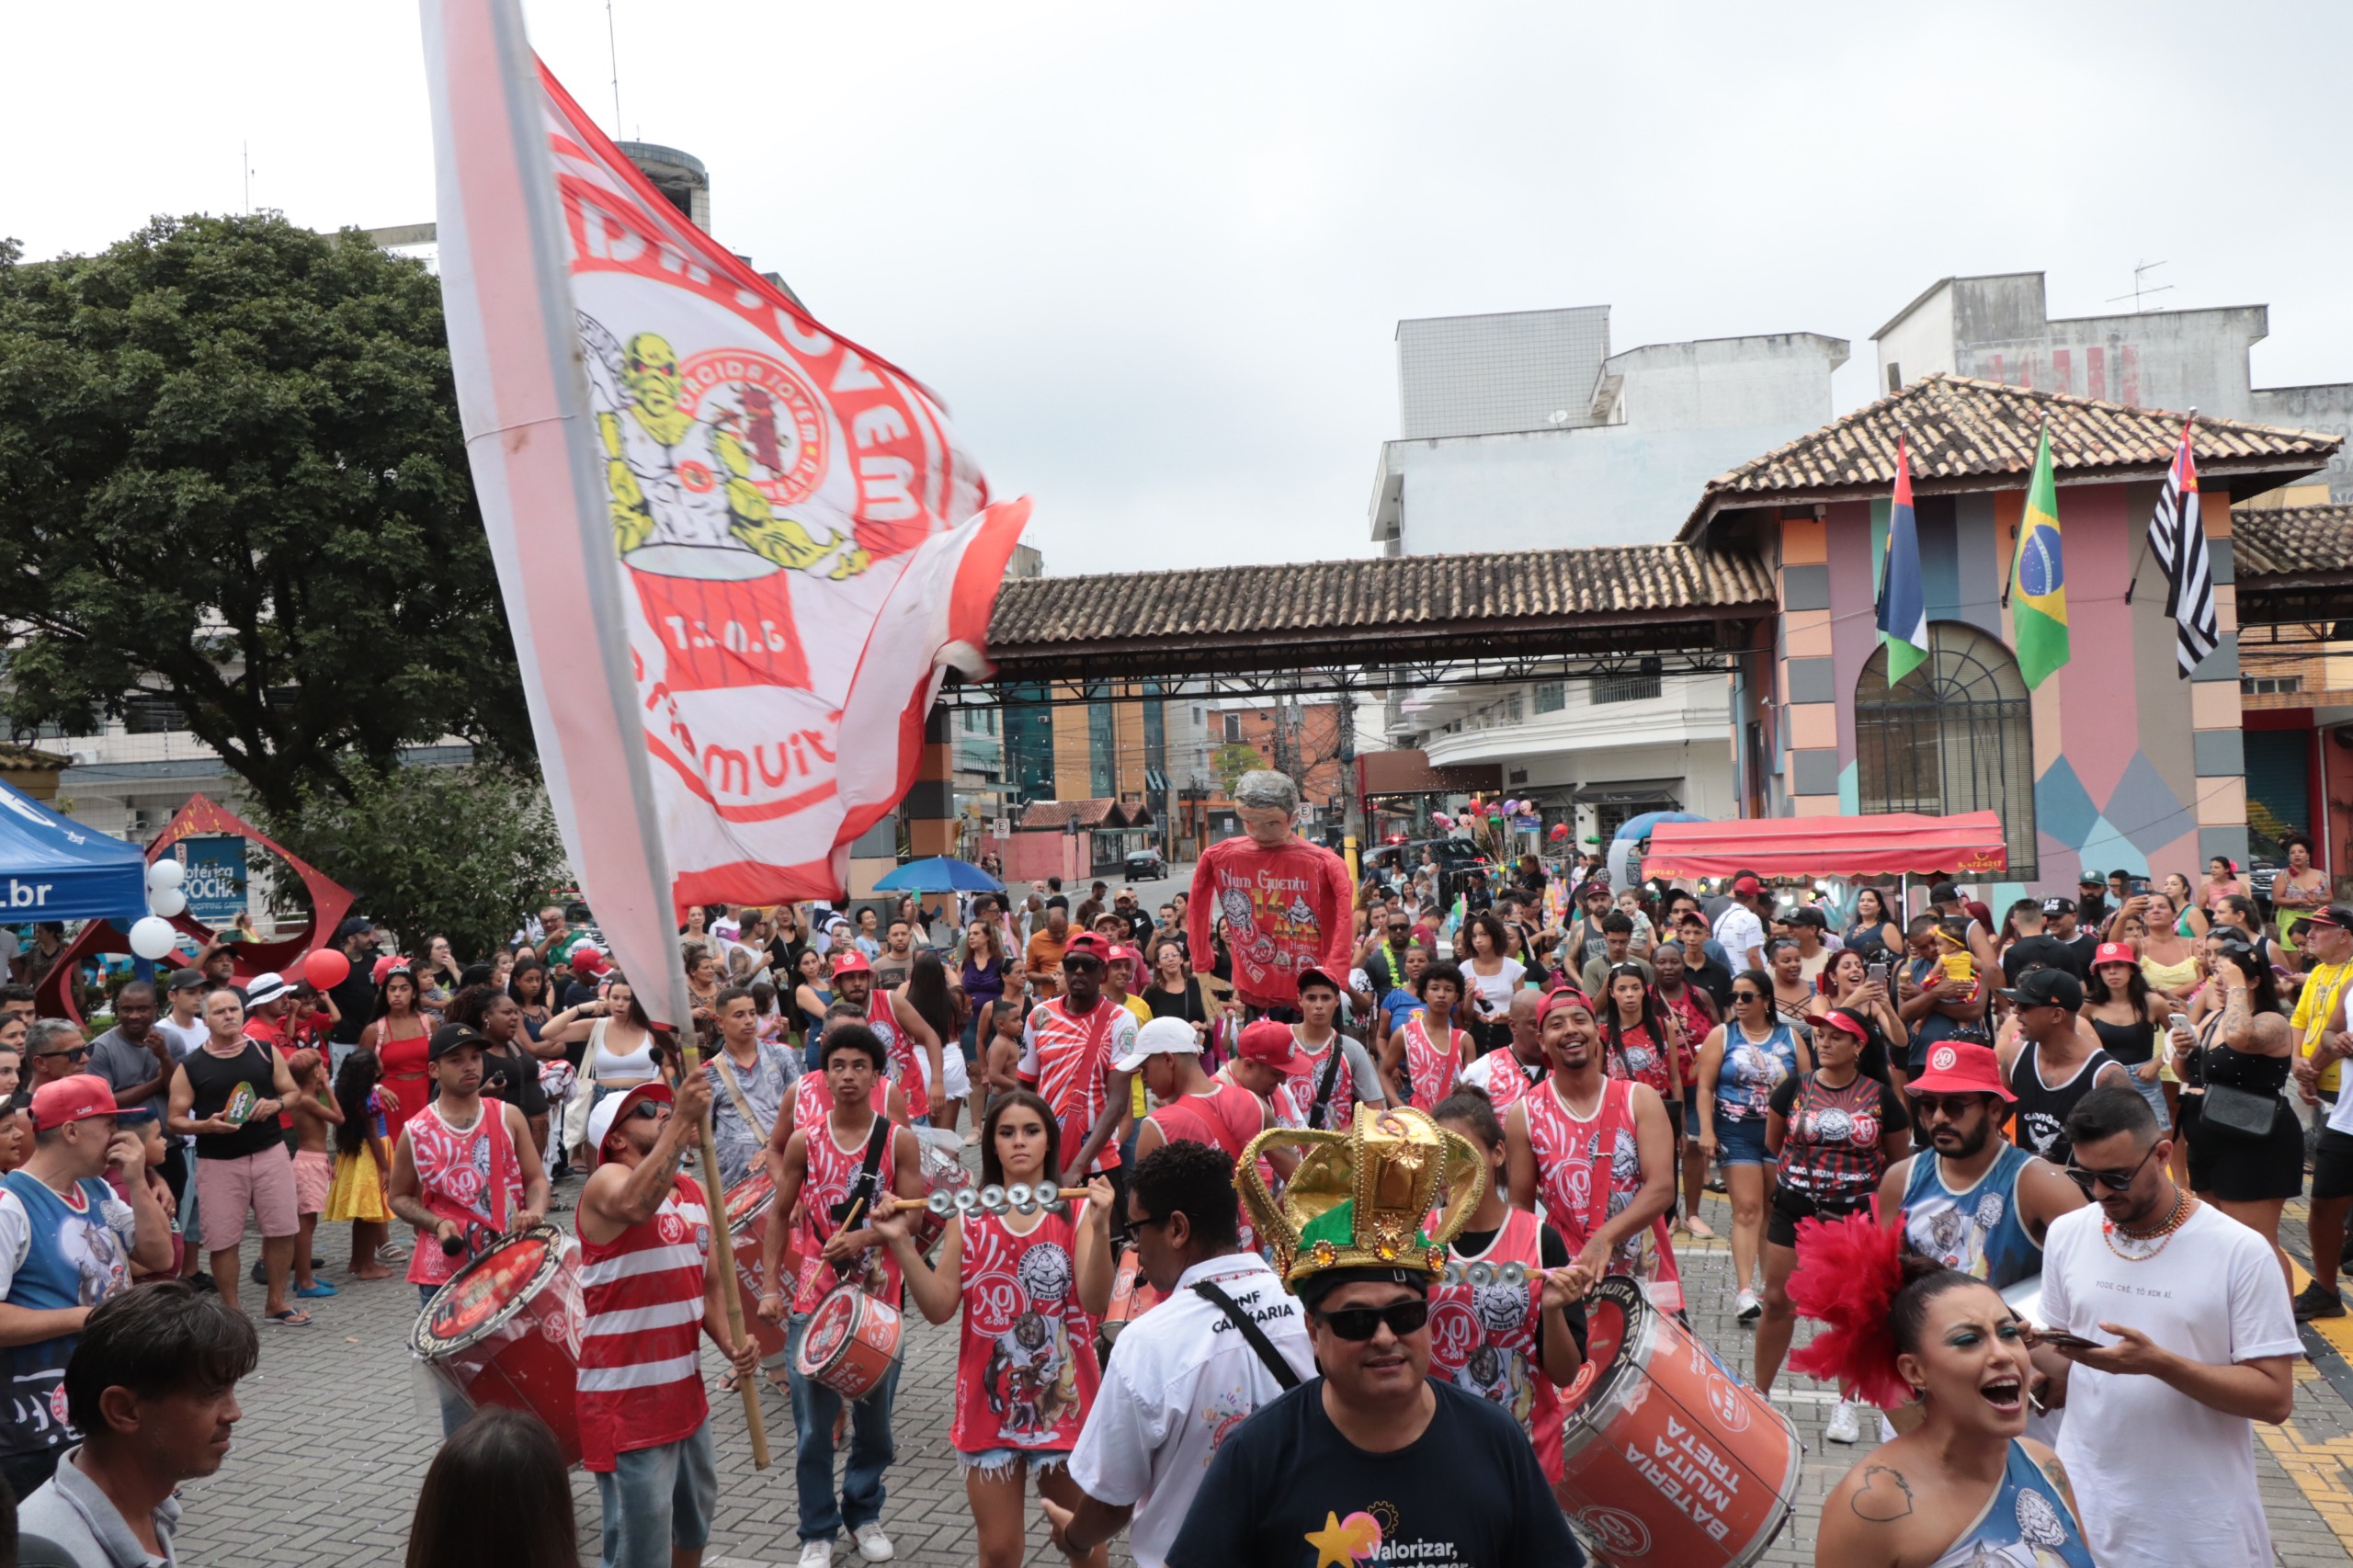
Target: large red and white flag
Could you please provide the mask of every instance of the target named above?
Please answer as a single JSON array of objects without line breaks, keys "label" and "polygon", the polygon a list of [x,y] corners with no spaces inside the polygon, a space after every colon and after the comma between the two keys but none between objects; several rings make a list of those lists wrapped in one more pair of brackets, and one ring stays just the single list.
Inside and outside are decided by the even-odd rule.
[{"label": "large red and white flag", "polygon": [[[595,126],[529,52],[517,0],[421,0],[437,142],[439,267],[463,426],[552,800],[575,870],[622,970],[645,979],[676,974],[676,909],[688,903],[839,896],[850,843],[904,796],[921,756],[923,721],[946,666],[984,675],[987,619],[1029,503],[988,506],[986,483],[932,396],[891,363],[831,333],[678,212]],[[674,990],[655,982],[641,992],[658,1017]]]}]

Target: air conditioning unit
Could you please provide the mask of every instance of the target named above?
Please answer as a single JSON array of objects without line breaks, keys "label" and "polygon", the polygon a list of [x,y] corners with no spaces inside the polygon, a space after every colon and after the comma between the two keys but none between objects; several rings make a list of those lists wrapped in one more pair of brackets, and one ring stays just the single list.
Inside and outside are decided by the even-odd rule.
[{"label": "air conditioning unit", "polygon": [[143,839],[152,835],[155,830],[150,812],[143,809],[133,808],[127,812],[127,836],[137,839]]}]

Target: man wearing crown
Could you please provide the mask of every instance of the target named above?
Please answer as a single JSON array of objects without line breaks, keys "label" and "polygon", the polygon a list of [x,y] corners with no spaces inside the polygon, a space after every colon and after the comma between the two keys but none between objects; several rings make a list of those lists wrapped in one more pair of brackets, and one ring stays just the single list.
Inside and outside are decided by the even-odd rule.
[{"label": "man wearing crown", "polygon": [[[1350,1568],[1362,1562],[1443,1562],[1474,1568],[1585,1562],[1525,1434],[1506,1409],[1430,1376],[1429,1289],[1447,1266],[1447,1244],[1474,1211],[1485,1186],[1485,1162],[1460,1134],[1440,1128],[1420,1110],[1359,1107],[1348,1132],[1276,1129],[1254,1141],[1237,1172],[1256,1228],[1273,1244],[1284,1279],[1304,1310],[1321,1375],[1263,1407],[1222,1444],[1165,1561],[1174,1568]],[[1258,1177],[1255,1156],[1269,1144],[1305,1151],[1279,1200]]]}]

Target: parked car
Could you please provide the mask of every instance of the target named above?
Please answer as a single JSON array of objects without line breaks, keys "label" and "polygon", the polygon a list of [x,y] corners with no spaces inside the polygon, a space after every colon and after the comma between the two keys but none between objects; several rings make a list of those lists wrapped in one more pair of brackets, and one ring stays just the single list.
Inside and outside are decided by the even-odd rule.
[{"label": "parked car", "polygon": [[1128,881],[1161,880],[1167,875],[1166,861],[1157,849],[1147,848],[1131,852],[1125,857],[1123,877]]}]

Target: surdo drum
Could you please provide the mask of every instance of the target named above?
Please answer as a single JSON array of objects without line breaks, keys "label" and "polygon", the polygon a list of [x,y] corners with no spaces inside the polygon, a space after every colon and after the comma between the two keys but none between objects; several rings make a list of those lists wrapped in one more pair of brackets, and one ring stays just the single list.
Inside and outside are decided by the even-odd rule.
[{"label": "surdo drum", "polygon": [[[765,1167],[756,1169],[725,1193],[725,1205],[745,1329],[755,1338],[764,1363],[780,1355],[786,1348],[786,1331],[758,1316],[757,1308],[760,1294],[759,1262],[766,1225],[774,1202],[773,1179]],[[798,1273],[798,1258],[789,1244],[779,1264],[779,1279],[790,1279]]]},{"label": "surdo drum", "polygon": [[1560,1392],[1564,1410],[1562,1479],[1554,1489],[1563,1509],[1599,1562],[1615,1568],[1654,1563],[1665,1568],[1748,1568],[1763,1556],[1790,1517],[1798,1489],[1802,1447],[1789,1421],[1670,1315],[1653,1308],[1640,1281],[1613,1275],[1603,1279],[1586,1303],[1589,1334],[1586,1359],[1574,1381]]},{"label": "surdo drum", "polygon": [[901,1313],[888,1303],[851,1286],[834,1289],[819,1301],[807,1322],[794,1362],[794,1370],[804,1378],[823,1384],[847,1400],[858,1400],[877,1387],[898,1362],[903,1326]]},{"label": "surdo drum", "polygon": [[496,1405],[530,1412],[552,1428],[569,1466],[580,1463],[582,1453],[575,1406],[577,1367],[584,1316],[575,1245],[571,1236],[552,1226],[542,1225],[496,1242],[453,1277],[424,1307],[410,1335],[410,1350],[440,1380],[474,1406]]}]

